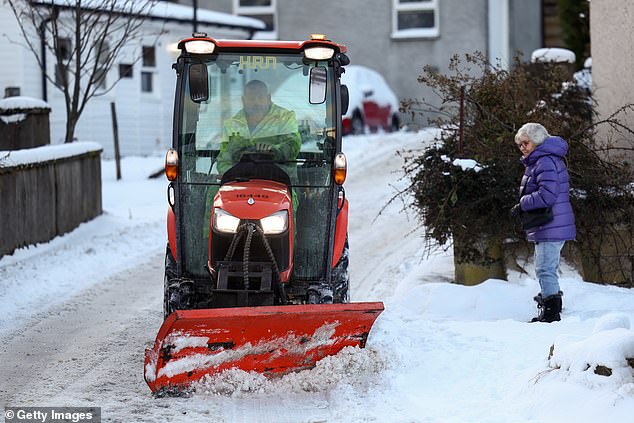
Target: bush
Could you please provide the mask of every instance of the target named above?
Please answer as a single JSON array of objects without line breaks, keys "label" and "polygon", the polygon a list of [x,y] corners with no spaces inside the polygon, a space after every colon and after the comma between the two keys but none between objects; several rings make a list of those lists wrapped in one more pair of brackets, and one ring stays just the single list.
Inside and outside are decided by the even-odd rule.
[{"label": "bush", "polygon": [[[551,134],[561,136],[569,143],[568,168],[573,189],[571,199],[577,222],[578,240],[589,239],[606,222],[632,225],[628,220],[634,201],[628,185],[632,180],[630,169],[615,162],[608,162],[602,158],[607,146],[596,147],[594,138],[596,125],[591,122],[595,116],[590,93],[574,84],[565,70],[553,63],[523,63],[516,57],[510,72],[492,67],[481,53],[467,54],[462,61],[456,55],[452,58],[447,76],[435,72],[427,66],[418,81],[432,88],[440,99],[440,106],[432,106],[424,100],[407,100],[402,103],[402,110],[412,115],[434,112],[440,117],[433,120],[433,125],[443,129],[441,137],[436,145],[422,152],[406,154],[405,171],[411,182],[407,191],[425,229],[426,246],[445,245],[450,241],[466,247],[457,251],[459,261],[486,263],[490,260],[481,248],[468,248],[480,244],[482,240],[525,239],[516,219],[510,217],[508,211],[519,200],[519,183],[525,167],[519,161],[521,155],[514,142],[515,132],[528,121],[542,123]],[[461,158],[473,159],[481,167],[480,171],[454,165],[454,161]],[[463,99],[462,127],[459,109],[461,94]],[[612,116],[607,122],[618,126],[618,121]]]}]

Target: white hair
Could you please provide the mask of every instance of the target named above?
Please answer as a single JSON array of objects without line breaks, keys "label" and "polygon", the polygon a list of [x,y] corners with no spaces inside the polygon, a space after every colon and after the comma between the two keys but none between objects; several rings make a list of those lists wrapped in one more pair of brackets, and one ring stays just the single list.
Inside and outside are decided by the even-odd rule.
[{"label": "white hair", "polygon": [[544,126],[538,123],[529,122],[523,125],[517,132],[515,136],[515,143],[518,144],[520,143],[520,139],[523,135],[530,139],[533,144],[537,145],[541,145],[544,141],[544,140],[550,136]]}]

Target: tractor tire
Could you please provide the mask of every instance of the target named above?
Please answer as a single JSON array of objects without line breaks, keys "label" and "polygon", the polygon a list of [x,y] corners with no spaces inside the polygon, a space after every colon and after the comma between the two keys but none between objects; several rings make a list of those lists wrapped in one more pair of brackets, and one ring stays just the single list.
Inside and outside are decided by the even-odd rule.
[{"label": "tractor tire", "polygon": [[171,281],[176,278],[176,262],[168,243],[165,253],[165,277],[163,280],[163,320],[165,320],[173,311],[170,306],[169,300],[171,296]]},{"label": "tractor tire", "polygon": [[332,270],[331,277],[331,285],[333,288],[333,303],[349,303],[349,256],[348,237],[346,236],[344,247],[340,258],[336,265]]},{"label": "tractor tire", "polygon": [[164,288],[164,305],[163,310],[165,319],[174,311],[171,307],[170,302],[172,287],[172,282],[177,276],[177,267],[176,262],[173,256],[170,248],[168,243],[166,250],[165,263]]},{"label": "tractor tire", "polygon": [[365,123],[361,114],[358,110],[356,110],[353,115],[351,121],[351,133],[355,135],[357,135],[364,134],[365,130]]},{"label": "tractor tire", "polygon": [[164,304],[163,311],[165,320],[174,310],[185,310],[194,308],[194,290],[192,282],[177,277],[177,265],[168,244],[166,251],[164,285]]}]

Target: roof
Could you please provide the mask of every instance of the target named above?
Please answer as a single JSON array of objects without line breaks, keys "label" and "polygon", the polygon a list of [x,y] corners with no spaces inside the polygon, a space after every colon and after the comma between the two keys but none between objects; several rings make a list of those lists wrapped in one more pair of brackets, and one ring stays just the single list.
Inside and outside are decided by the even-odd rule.
[{"label": "roof", "polygon": [[[145,2],[132,2],[125,0],[84,0],[81,5],[82,9],[93,10],[103,9],[104,11],[112,5],[115,12],[130,15],[138,15],[145,16],[149,19],[162,20],[168,22],[189,23],[193,21],[194,11],[193,7],[162,1],[158,2],[152,6]],[[265,24],[261,20],[204,9],[196,8],[197,24],[248,30],[253,31],[265,29]],[[70,9],[76,7],[76,0],[36,0],[31,2],[35,6],[49,7],[57,6],[61,9]]]}]

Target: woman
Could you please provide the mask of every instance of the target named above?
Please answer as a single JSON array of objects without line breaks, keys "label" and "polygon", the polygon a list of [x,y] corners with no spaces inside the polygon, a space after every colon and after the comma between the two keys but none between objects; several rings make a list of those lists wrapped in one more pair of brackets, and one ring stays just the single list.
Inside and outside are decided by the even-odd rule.
[{"label": "woman", "polygon": [[535,298],[540,313],[531,322],[548,322],[559,321],[562,307],[562,293],[559,286],[558,275],[561,250],[567,240],[574,240],[576,236],[575,219],[569,199],[569,177],[564,160],[568,150],[568,144],[561,137],[549,135],[546,129],[539,123],[527,123],[520,128],[515,136],[515,141],[522,153],[521,161],[526,168],[520,186],[520,202],[511,209],[511,214],[515,216],[535,209],[551,208],[553,218],[548,222],[525,229],[528,241],[535,244],[535,268],[541,291]]}]

